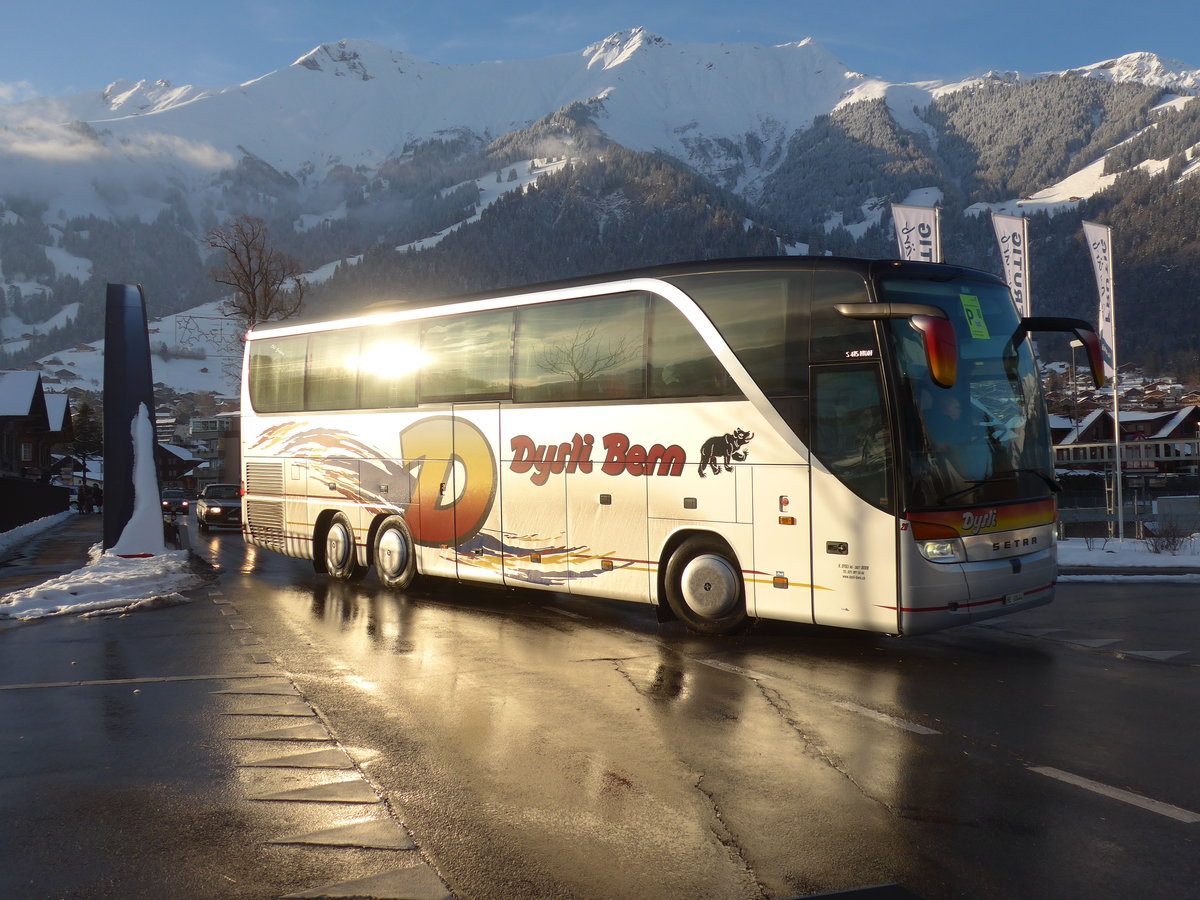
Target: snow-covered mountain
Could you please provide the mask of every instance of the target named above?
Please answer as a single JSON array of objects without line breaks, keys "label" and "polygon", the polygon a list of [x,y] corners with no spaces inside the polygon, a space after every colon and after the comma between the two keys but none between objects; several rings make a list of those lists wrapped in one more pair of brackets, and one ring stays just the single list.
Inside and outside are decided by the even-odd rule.
[{"label": "snow-covered mountain", "polygon": [[[810,39],[773,46],[677,44],[639,28],[616,33],[577,52],[533,60],[442,66],[360,39],[323,44],[284,68],[243,84],[212,87],[174,86],[165,81],[124,81],[84,94],[0,106],[0,349],[19,352],[26,337],[89,314],[85,298],[71,295],[72,285],[94,279],[141,281],[146,270],[161,273],[152,297],[172,312],[213,299],[199,240],[209,228],[245,211],[276,218],[287,226],[296,253],[314,270],[377,246],[430,247],[453,223],[475,221],[488,201],[520,194],[562,168],[529,157],[572,158],[605,143],[665,159],[711,182],[745,207],[738,215],[767,220],[795,240],[797,215],[780,215],[781,204],[831,228],[857,220],[849,234],[857,240],[879,224],[887,199],[902,200],[915,190],[968,195],[977,188],[944,182],[948,165],[938,157],[949,145],[960,158],[962,135],[925,111],[940,98],[997,84],[1022,85],[1044,77],[1010,72],[946,83],[894,84],[850,70]],[[1058,74],[1122,85],[1144,85],[1182,98],[1200,94],[1200,70],[1150,53],[1135,53]],[[895,159],[927,159],[886,192],[834,191],[831,181],[865,179],[865,171],[832,172],[847,143],[902,149],[878,165],[895,169]],[[1043,180],[1033,201],[1053,211],[1076,202],[1089,190],[1077,176],[1068,188],[1052,189]],[[829,144],[831,157],[805,145],[805,136],[841,114]],[[1023,186],[983,200],[985,206],[1012,208],[1036,189]],[[845,112],[882,101],[887,121]],[[608,222],[632,200],[597,200]],[[1110,182],[1096,174],[1086,182],[1096,190]],[[1103,147],[1072,171],[1103,158]]]},{"label": "snow-covered mountain", "polygon": [[1066,74],[1071,74],[1102,79],[1118,83],[1139,83],[1182,94],[1197,94],[1200,90],[1200,70],[1190,67],[1185,63],[1146,52],[1138,52],[1080,68],[1067,70]]},{"label": "snow-covered mountain", "polygon": [[418,142],[468,132],[487,141],[527,126],[572,103],[592,103],[606,136],[630,149],[663,152],[689,162],[707,174],[718,174],[734,146],[763,143],[762,159],[777,158],[785,141],[865,81],[810,39],[778,46],[674,44],[639,28],[613,35],[576,53],[534,60],[443,67],[365,40],[345,40],[319,46],[289,66],[241,85],[212,89],[173,86],[166,82],[119,82],[93,93],[1,107],[0,195],[32,182],[66,215],[139,215],[144,221],[156,214],[162,180],[195,191],[249,154],[298,179],[321,181],[335,165],[374,170]]}]

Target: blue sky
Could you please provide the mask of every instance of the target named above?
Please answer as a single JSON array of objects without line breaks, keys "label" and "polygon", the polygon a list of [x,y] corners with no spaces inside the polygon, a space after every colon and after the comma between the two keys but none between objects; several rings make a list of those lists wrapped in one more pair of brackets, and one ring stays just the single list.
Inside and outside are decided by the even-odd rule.
[{"label": "blue sky", "polygon": [[740,42],[774,45],[812,37],[852,69],[892,80],[956,79],[996,68],[1035,72],[1071,68],[1145,49],[1200,69],[1200,8],[1194,0],[1092,0],[912,0],[908,3],[879,0],[670,0],[584,4],[515,0],[504,2],[332,0],[132,0],[109,4],[86,0],[6,3],[0,21],[6,47],[0,55],[0,102],[97,90],[117,79],[167,79],[176,84],[221,86],[245,81],[287,65],[319,44],[345,38],[367,38],[442,65],[573,53],[613,32],[640,25],[676,43]]}]

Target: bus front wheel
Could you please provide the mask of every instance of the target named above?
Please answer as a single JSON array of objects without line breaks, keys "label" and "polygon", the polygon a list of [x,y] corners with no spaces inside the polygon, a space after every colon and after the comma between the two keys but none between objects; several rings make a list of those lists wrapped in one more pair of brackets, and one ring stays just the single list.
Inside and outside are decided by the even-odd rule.
[{"label": "bus front wheel", "polygon": [[374,543],[373,554],[377,575],[380,582],[390,588],[402,590],[408,587],[416,575],[416,561],[413,542],[409,528],[401,516],[389,516],[378,527]]},{"label": "bus front wheel", "polygon": [[358,562],[353,529],[349,520],[343,513],[336,513],[330,522],[325,534],[324,544],[325,550],[325,571],[333,578],[340,581],[353,581],[362,578],[367,569]]},{"label": "bus front wheel", "polygon": [[665,574],[666,597],[672,612],[691,630],[704,634],[726,634],[740,631],[747,623],[744,583],[736,561],[724,543],[713,538],[695,537],[684,542],[670,557]]}]

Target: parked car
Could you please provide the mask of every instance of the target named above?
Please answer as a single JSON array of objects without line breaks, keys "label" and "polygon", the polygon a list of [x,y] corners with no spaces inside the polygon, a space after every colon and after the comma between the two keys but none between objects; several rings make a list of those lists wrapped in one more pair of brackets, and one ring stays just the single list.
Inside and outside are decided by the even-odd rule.
[{"label": "parked car", "polygon": [[178,489],[166,489],[161,492],[162,511],[165,516],[173,516],[179,514],[187,515],[190,503],[190,496],[186,491]]},{"label": "parked car", "polygon": [[212,484],[203,488],[196,504],[196,514],[200,529],[205,532],[212,526],[217,525],[241,528],[241,490],[239,484]]}]

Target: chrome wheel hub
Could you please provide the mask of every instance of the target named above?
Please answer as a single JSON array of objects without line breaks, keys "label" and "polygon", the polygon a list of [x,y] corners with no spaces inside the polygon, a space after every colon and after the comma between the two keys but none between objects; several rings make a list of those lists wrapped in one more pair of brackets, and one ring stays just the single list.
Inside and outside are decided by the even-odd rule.
[{"label": "chrome wheel hub", "polygon": [[332,567],[341,568],[347,563],[350,550],[350,542],[344,529],[340,525],[336,525],[328,531],[326,542],[326,558]]},{"label": "chrome wheel hub", "polygon": [[681,594],[688,607],[698,614],[710,618],[720,618],[733,612],[736,608],[740,594],[740,575],[729,562],[721,556],[710,554],[703,554],[690,561],[684,568],[680,580]]},{"label": "chrome wheel hub", "polygon": [[389,529],[379,541],[377,567],[391,577],[397,576],[404,571],[407,563],[407,548],[406,543],[400,533],[394,529]]}]

